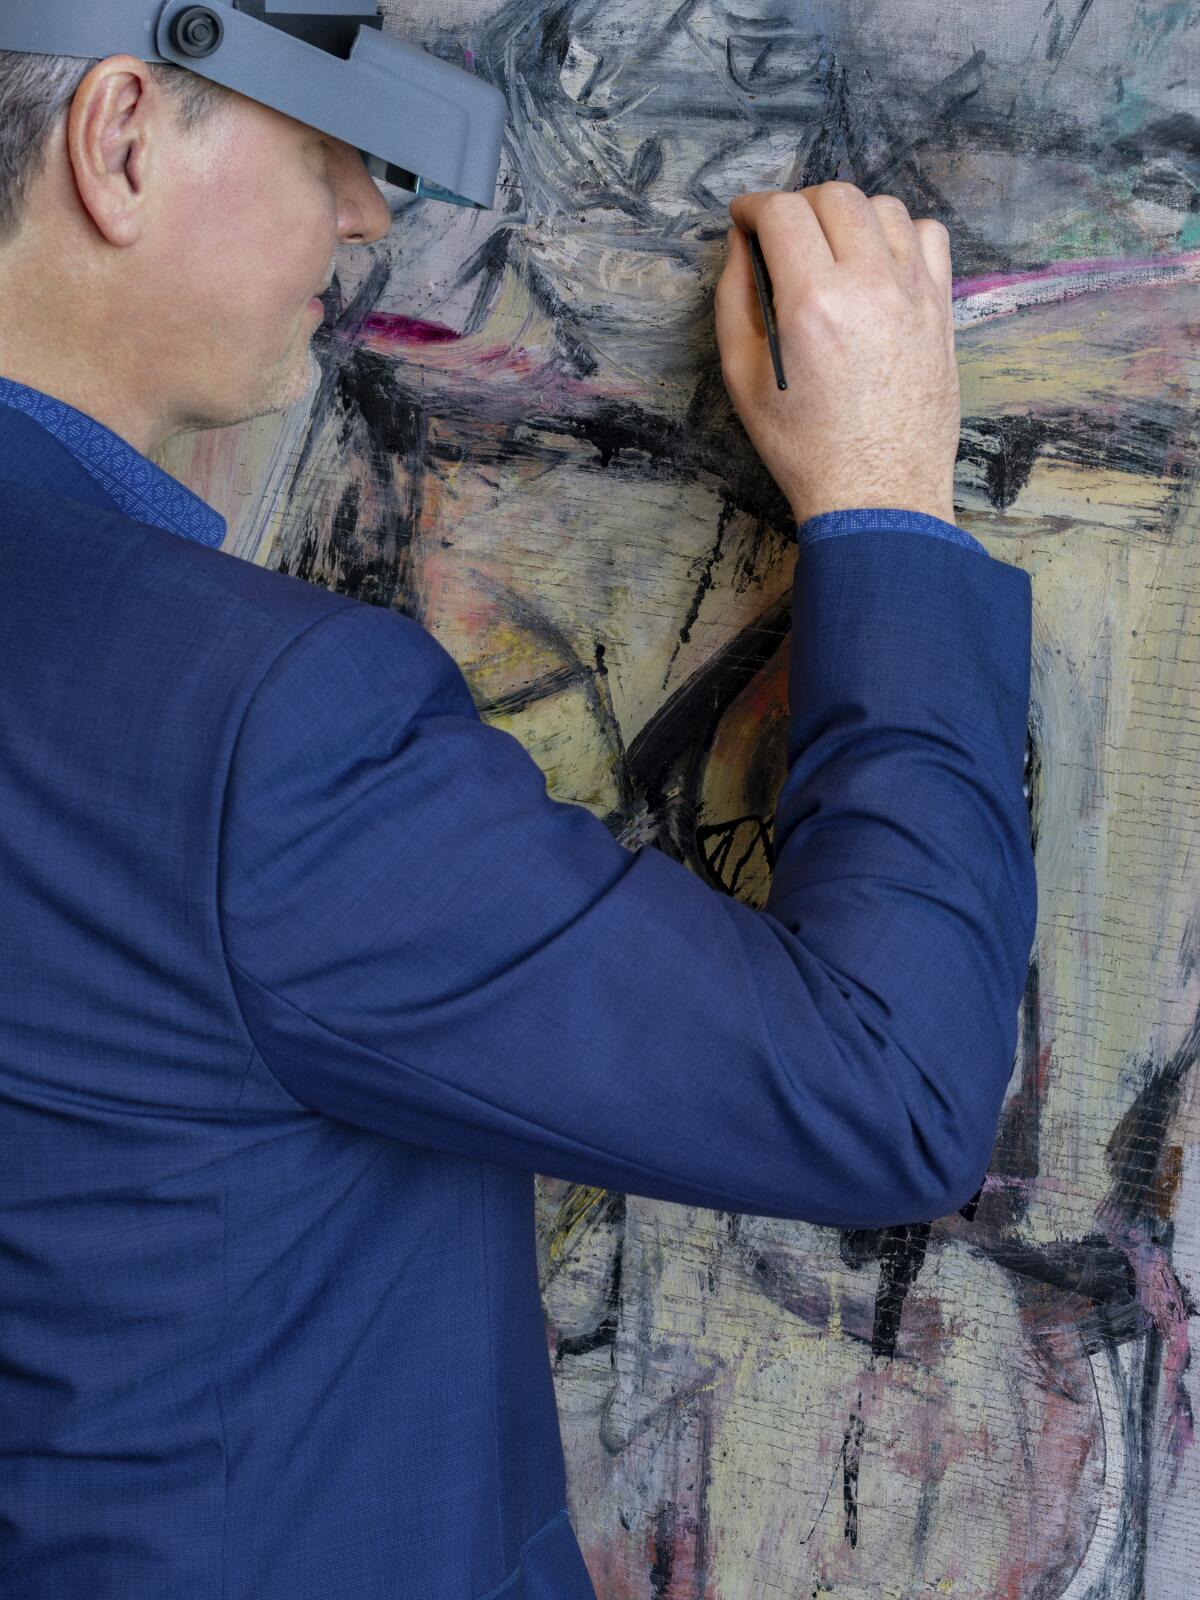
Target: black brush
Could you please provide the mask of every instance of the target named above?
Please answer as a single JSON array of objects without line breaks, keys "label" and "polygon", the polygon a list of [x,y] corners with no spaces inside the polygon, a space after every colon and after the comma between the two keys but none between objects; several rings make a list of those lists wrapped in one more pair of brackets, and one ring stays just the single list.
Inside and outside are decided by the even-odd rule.
[{"label": "black brush", "polygon": [[779,389],[783,390],[788,387],[783,370],[778,340],[773,300],[773,292],[770,277],[759,241],[756,233],[749,233],[749,239],[756,284],[766,333]]}]

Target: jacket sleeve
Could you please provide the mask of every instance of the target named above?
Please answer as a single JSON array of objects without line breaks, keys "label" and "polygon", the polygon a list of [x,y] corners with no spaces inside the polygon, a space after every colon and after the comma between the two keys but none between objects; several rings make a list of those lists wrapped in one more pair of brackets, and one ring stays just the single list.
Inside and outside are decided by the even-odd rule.
[{"label": "jacket sleeve", "polygon": [[838,510],[816,514],[797,526],[795,536],[799,545],[806,545],[824,538],[840,536],[850,532],[888,530],[906,535],[914,533],[924,536],[938,537],[987,555],[986,547],[963,529],[939,517],[905,508],[867,508]]},{"label": "jacket sleeve", "polygon": [[343,606],[293,640],[271,665],[248,705],[228,775],[219,876],[220,912],[230,974],[247,1027],[265,1063],[295,1100],[330,1117],[407,1142],[666,1201],[843,1226],[875,1227],[933,1218],[964,1205],[984,1180],[1011,1067],[1038,902],[1022,776],[1030,675],[1031,586],[1024,570],[943,540],[864,530],[798,547],[792,604],[788,769],[774,817],[775,876],[766,910],[753,909],[715,889],[652,845],[630,852],[586,808],[550,798],[542,771],[515,737],[482,721],[453,657],[411,618],[363,605]]}]

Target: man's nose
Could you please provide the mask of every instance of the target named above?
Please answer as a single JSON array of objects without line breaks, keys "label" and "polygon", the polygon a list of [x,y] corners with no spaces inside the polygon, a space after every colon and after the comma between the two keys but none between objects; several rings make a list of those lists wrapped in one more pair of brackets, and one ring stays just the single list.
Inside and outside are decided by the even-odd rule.
[{"label": "man's nose", "polygon": [[374,243],[384,238],[390,230],[393,218],[389,205],[357,152],[346,145],[343,151],[344,158],[339,171],[339,213],[345,212],[347,230],[341,236],[347,243]]}]

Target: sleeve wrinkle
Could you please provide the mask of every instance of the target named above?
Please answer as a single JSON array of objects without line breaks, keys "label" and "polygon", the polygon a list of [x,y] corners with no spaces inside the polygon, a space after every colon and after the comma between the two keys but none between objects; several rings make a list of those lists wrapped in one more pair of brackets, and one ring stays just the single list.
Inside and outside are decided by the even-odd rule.
[{"label": "sleeve wrinkle", "polygon": [[[445,1081],[419,1067],[338,1032],[241,968],[230,958],[229,967],[245,980],[268,994],[277,1002],[332,1039],[384,1062],[389,1066],[411,1074],[462,1097],[466,1101],[485,1106],[531,1129],[561,1137],[561,1131],[529,1119],[497,1102],[492,1101],[458,1085],[447,1085]],[[673,1174],[622,1155],[622,1164],[661,1183],[674,1181]],[[278,1074],[277,1070],[255,1045],[256,1052],[280,1087],[295,1101],[320,1115],[328,1114],[297,1095]],[[751,1212],[759,1202],[755,1198],[712,1191],[714,1196],[729,1201],[728,1210],[744,1208]],[[598,1157],[607,1156],[608,1152],[583,1140],[572,1130],[569,1135],[572,1143]]]}]

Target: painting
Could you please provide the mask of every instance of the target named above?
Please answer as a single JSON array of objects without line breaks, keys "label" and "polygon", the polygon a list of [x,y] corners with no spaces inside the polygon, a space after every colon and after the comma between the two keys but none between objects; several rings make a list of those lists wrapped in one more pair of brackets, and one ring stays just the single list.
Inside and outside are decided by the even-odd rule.
[{"label": "painting", "polygon": [[1011,1079],[988,1178],[970,1206],[932,1222],[865,1232],[688,1208],[537,1178],[539,1266],[574,1524],[601,1600],[916,1600],[1187,1600],[1200,1564],[1197,1342],[1200,1335],[1200,491],[1200,12],[1183,0],[1001,0],[987,8],[919,0],[557,0],[412,0],[387,6],[386,29],[500,85],[510,117],[494,209],[397,201],[389,238],[341,255],[306,399],[287,413],[171,442],[160,461],[227,516],[229,553],[419,619],[460,662],[482,717],[521,739],[557,797],[589,807],[624,845],[660,847],[720,890],[761,909],[770,879],[772,814],[785,763],[788,604],[796,552],[787,504],[754,455],[723,389],[711,307],[734,193],[846,179],[948,225],[964,418],[955,485],[959,521],[995,556],[1029,571],[1035,604],[1027,780],[1040,911]]}]

